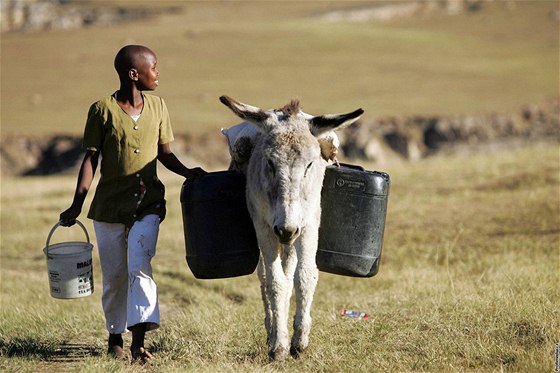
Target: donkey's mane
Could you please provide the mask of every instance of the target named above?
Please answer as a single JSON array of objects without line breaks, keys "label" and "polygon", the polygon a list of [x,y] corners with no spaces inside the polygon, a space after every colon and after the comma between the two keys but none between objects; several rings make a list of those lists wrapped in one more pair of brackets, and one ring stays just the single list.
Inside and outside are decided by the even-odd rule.
[{"label": "donkey's mane", "polygon": [[292,99],[291,102],[280,109],[284,114],[288,116],[292,116],[298,113],[300,109],[300,103],[299,99]]}]

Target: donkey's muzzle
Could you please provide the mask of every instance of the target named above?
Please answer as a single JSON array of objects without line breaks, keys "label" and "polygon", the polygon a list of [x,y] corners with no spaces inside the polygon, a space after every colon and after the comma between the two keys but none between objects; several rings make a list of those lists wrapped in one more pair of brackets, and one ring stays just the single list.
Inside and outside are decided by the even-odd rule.
[{"label": "donkey's muzzle", "polygon": [[279,239],[280,243],[285,244],[290,244],[299,236],[300,232],[300,231],[299,227],[277,226],[278,225],[274,226],[273,230],[275,234]]}]

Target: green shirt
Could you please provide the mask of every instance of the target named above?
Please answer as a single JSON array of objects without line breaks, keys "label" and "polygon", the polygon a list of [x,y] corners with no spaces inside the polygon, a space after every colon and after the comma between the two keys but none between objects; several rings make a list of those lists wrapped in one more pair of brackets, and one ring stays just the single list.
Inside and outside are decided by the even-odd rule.
[{"label": "green shirt", "polygon": [[157,177],[157,163],[158,145],[170,143],[173,139],[169,115],[163,98],[142,93],[144,106],[140,117],[136,123],[118,104],[113,94],[95,103],[90,107],[84,133],[83,145],[86,150],[101,151],[101,176],[87,217],[98,221],[113,223],[121,223],[130,227],[134,222],[149,214],[158,214],[163,221],[165,214],[164,186]]}]

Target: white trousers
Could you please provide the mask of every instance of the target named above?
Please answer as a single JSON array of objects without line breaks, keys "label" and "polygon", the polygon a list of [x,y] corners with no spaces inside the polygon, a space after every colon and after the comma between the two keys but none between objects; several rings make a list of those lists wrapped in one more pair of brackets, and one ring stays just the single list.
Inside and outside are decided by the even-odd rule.
[{"label": "white trousers", "polygon": [[112,334],[124,333],[128,328],[139,323],[147,323],[147,330],[152,330],[159,327],[160,319],[158,303],[157,288],[152,276],[151,260],[155,255],[160,222],[159,215],[149,215],[134,223],[127,233],[126,225],[94,221],[94,227],[96,235],[103,280],[102,304],[105,316],[107,330]]}]

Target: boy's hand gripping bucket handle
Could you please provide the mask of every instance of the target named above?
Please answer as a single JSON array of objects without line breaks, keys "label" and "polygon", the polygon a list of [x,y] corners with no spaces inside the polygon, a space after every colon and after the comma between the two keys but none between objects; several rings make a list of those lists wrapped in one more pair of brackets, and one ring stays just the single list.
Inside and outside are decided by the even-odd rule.
[{"label": "boy's hand gripping bucket handle", "polygon": [[[53,227],[49,233],[46,242],[46,253],[47,257],[49,257],[49,253],[48,252],[51,238],[54,233],[54,232],[61,224],[59,220]],[[90,243],[90,240],[89,235],[84,225],[78,220],[75,220],[76,224],[80,226],[85,234],[87,242],[88,243]]]}]

